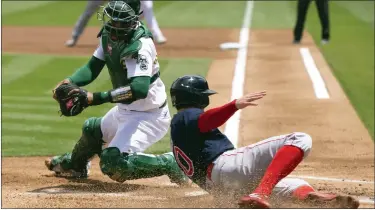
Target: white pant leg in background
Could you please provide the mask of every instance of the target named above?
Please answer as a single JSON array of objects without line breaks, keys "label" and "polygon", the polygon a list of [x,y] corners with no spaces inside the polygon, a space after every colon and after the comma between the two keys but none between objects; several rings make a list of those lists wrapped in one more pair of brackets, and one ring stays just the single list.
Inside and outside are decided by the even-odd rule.
[{"label": "white pant leg in background", "polygon": [[[258,185],[268,167],[279,149],[286,145],[292,145],[304,150],[304,158],[308,155],[312,146],[312,141],[310,136],[304,133],[296,132],[287,135],[275,136],[248,146],[225,152],[214,161],[214,166],[212,172],[210,185],[213,185],[214,191],[235,191],[233,194],[237,195],[238,193],[243,195],[251,193]],[[304,181],[293,182],[293,180],[285,179],[277,184],[273,191],[279,195],[290,195],[297,186],[306,185]]]},{"label": "white pant leg in background", "polygon": [[153,2],[151,1],[141,1],[141,9],[143,12],[144,17],[146,21],[147,26],[148,26],[156,40],[157,40],[161,37],[163,37],[163,35],[160,29],[157,21],[153,11]]},{"label": "white pant leg in background", "polygon": [[107,147],[115,147],[119,148],[121,152],[133,153],[134,152],[142,152],[165,136],[168,131],[171,119],[168,106],[156,110],[151,112],[141,112],[121,110],[118,106],[114,106],[103,118],[101,124],[101,128],[103,135],[103,139],[107,145]]}]

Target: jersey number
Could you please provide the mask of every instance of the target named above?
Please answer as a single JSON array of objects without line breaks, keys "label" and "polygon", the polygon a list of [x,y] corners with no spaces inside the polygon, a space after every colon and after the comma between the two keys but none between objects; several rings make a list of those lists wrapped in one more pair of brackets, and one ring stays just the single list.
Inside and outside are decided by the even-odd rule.
[{"label": "jersey number", "polygon": [[[194,169],[192,160],[179,148],[179,147],[175,146],[173,147],[176,158],[176,160],[178,164],[182,169],[187,176],[191,177],[194,173]],[[182,159],[185,163],[184,165],[181,161]],[[187,165],[188,167],[185,166]]]}]

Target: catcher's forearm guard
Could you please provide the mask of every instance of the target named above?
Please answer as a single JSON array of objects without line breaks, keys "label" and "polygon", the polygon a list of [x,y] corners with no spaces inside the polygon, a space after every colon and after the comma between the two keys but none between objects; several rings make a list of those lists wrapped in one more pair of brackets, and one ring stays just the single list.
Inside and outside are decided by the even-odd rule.
[{"label": "catcher's forearm guard", "polygon": [[128,103],[133,101],[133,94],[131,89],[130,86],[124,86],[126,87],[122,87],[109,91],[110,98],[110,102],[113,103]]},{"label": "catcher's forearm guard", "polygon": [[101,104],[109,102],[112,103],[123,103],[128,104],[134,101],[134,99],[132,91],[129,85],[124,87],[122,87],[115,89],[103,92],[97,92],[93,93],[93,100],[90,106],[100,105]]},{"label": "catcher's forearm guard", "polygon": [[88,107],[87,91],[79,87],[75,84],[71,83],[65,83],[57,87],[55,91],[56,99],[58,102],[60,107],[60,111],[62,115],[67,116],[75,116],[81,113],[84,109]]}]

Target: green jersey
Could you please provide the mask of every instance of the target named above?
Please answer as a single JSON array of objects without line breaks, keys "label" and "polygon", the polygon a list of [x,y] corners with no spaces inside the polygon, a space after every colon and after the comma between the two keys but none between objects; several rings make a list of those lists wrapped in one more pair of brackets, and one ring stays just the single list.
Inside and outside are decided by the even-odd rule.
[{"label": "green jersey", "polygon": [[[150,38],[153,36],[146,27],[141,23],[137,30],[135,31],[133,36],[128,44],[124,44],[124,42],[120,42],[112,41],[109,34],[103,31],[100,38],[101,48],[99,45],[99,51],[97,50],[94,54],[94,56],[105,61],[107,66],[113,87],[113,88],[117,88],[123,86],[129,85],[130,81],[127,72],[128,68],[126,64],[126,60],[134,59],[138,59],[139,51],[142,47],[142,41],[139,40],[142,38]],[[131,69],[134,66],[130,66]]]}]

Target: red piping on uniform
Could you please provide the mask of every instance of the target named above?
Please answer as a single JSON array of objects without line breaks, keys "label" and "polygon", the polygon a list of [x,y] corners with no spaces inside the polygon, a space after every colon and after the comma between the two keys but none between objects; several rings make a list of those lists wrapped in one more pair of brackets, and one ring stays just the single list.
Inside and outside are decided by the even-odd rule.
[{"label": "red piping on uniform", "polygon": [[211,178],[212,170],[214,166],[214,164],[212,163],[210,164],[209,164],[206,171],[207,175],[207,178],[211,181],[212,181]]},{"label": "red piping on uniform", "polygon": [[286,136],[284,136],[284,137],[276,139],[271,140],[258,144],[254,145],[250,145],[244,148],[248,149],[251,149],[258,146],[271,142],[280,140],[284,138],[286,138]]},{"label": "red piping on uniform", "polygon": [[199,130],[203,133],[211,131],[211,130],[219,127],[225,123],[234,113],[238,110],[235,104],[236,100],[231,101],[231,102],[224,105],[220,107],[213,108],[206,111],[199,116],[198,122],[198,126]]},{"label": "red piping on uniform", "polygon": [[241,153],[245,153],[243,152],[238,152],[234,154],[222,154],[222,156],[233,156]]}]

